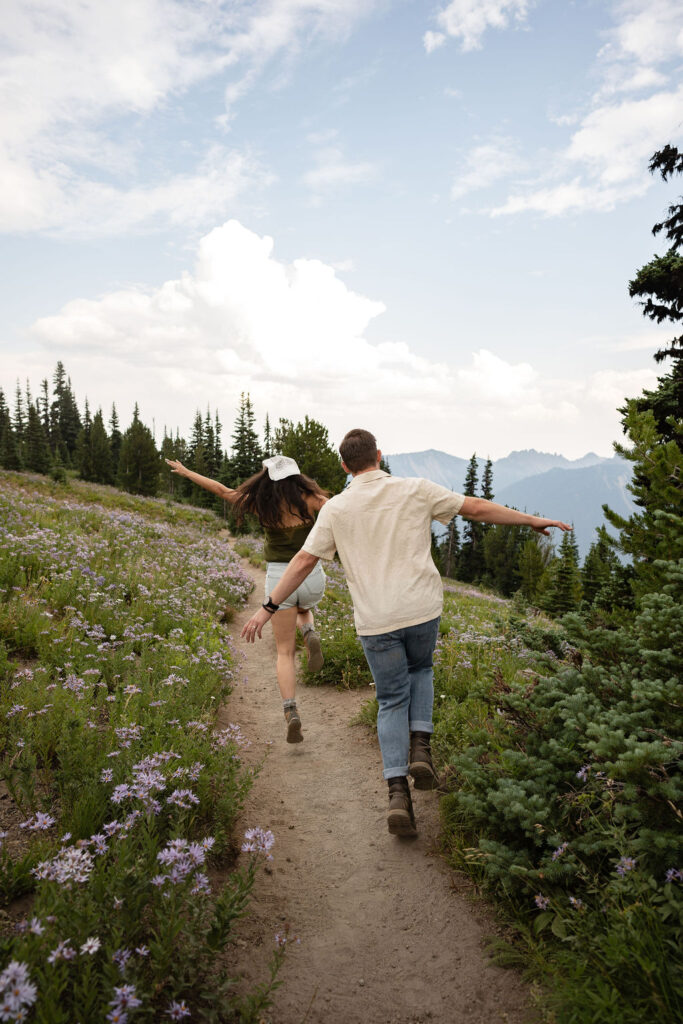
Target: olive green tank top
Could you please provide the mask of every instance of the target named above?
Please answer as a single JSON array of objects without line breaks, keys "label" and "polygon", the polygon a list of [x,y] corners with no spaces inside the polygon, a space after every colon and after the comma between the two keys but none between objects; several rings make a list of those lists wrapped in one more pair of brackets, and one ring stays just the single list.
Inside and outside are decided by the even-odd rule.
[{"label": "olive green tank top", "polygon": [[293,527],[279,528],[264,528],[265,539],[264,550],[264,557],[267,562],[289,562],[301,548],[313,527],[313,523]]}]

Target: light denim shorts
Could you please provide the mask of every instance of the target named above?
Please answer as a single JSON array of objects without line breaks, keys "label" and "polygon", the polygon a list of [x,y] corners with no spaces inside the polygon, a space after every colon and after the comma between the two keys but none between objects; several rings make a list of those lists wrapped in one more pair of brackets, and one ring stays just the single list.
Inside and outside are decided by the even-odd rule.
[{"label": "light denim shorts", "polygon": [[[326,579],[321,563],[319,561],[301,584],[279,607],[285,609],[296,607],[302,610],[310,609],[317,605],[324,595]],[[266,600],[289,566],[289,562],[268,562],[266,571],[265,592]]]}]

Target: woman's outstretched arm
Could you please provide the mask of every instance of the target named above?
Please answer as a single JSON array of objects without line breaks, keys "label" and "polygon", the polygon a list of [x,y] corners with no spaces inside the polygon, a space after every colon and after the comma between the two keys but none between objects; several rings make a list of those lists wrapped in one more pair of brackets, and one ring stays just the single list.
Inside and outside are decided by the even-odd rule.
[{"label": "woman's outstretched arm", "polygon": [[179,461],[166,459],[166,462],[173,472],[184,477],[221,498],[232,503],[236,500],[238,493],[236,490],[229,488],[217,481],[201,475],[193,471],[188,469]]}]

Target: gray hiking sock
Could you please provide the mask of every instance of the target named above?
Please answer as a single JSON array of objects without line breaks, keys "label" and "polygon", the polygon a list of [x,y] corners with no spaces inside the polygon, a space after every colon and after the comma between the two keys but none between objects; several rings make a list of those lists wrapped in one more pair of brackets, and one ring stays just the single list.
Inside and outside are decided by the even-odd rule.
[{"label": "gray hiking sock", "polygon": [[301,627],[301,632],[303,638],[310,632],[314,630],[314,625],[307,623]]},{"label": "gray hiking sock", "polygon": [[283,700],[283,708],[285,711],[296,707],[297,705],[295,697],[290,699]]}]

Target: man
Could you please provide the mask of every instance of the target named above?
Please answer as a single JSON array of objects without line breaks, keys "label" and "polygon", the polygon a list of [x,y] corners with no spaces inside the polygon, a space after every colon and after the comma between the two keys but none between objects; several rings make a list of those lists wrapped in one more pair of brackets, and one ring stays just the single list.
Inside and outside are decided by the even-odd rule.
[{"label": "man", "polygon": [[431,789],[438,783],[430,751],[433,699],[433,655],[443,603],[442,581],[431,557],[431,523],[434,518],[446,525],[458,512],[472,520],[489,523],[525,525],[548,536],[549,526],[570,531],[569,524],[522,513],[477,497],[465,497],[424,479],[393,477],[379,469],[381,453],[371,432],[356,428],[348,432],[339,446],[343,469],[353,477],[346,489],[323,505],[314,528],[261,609],[245,624],[241,635],[252,643],[272,615],[321,559],[332,559],[336,549],[343,565],[354,606],[355,624],[374,680],[379,707],[377,725],[384,775],[389,787],[388,829],[393,835],[416,835],[415,821],[407,776],[411,774],[416,789]]}]

